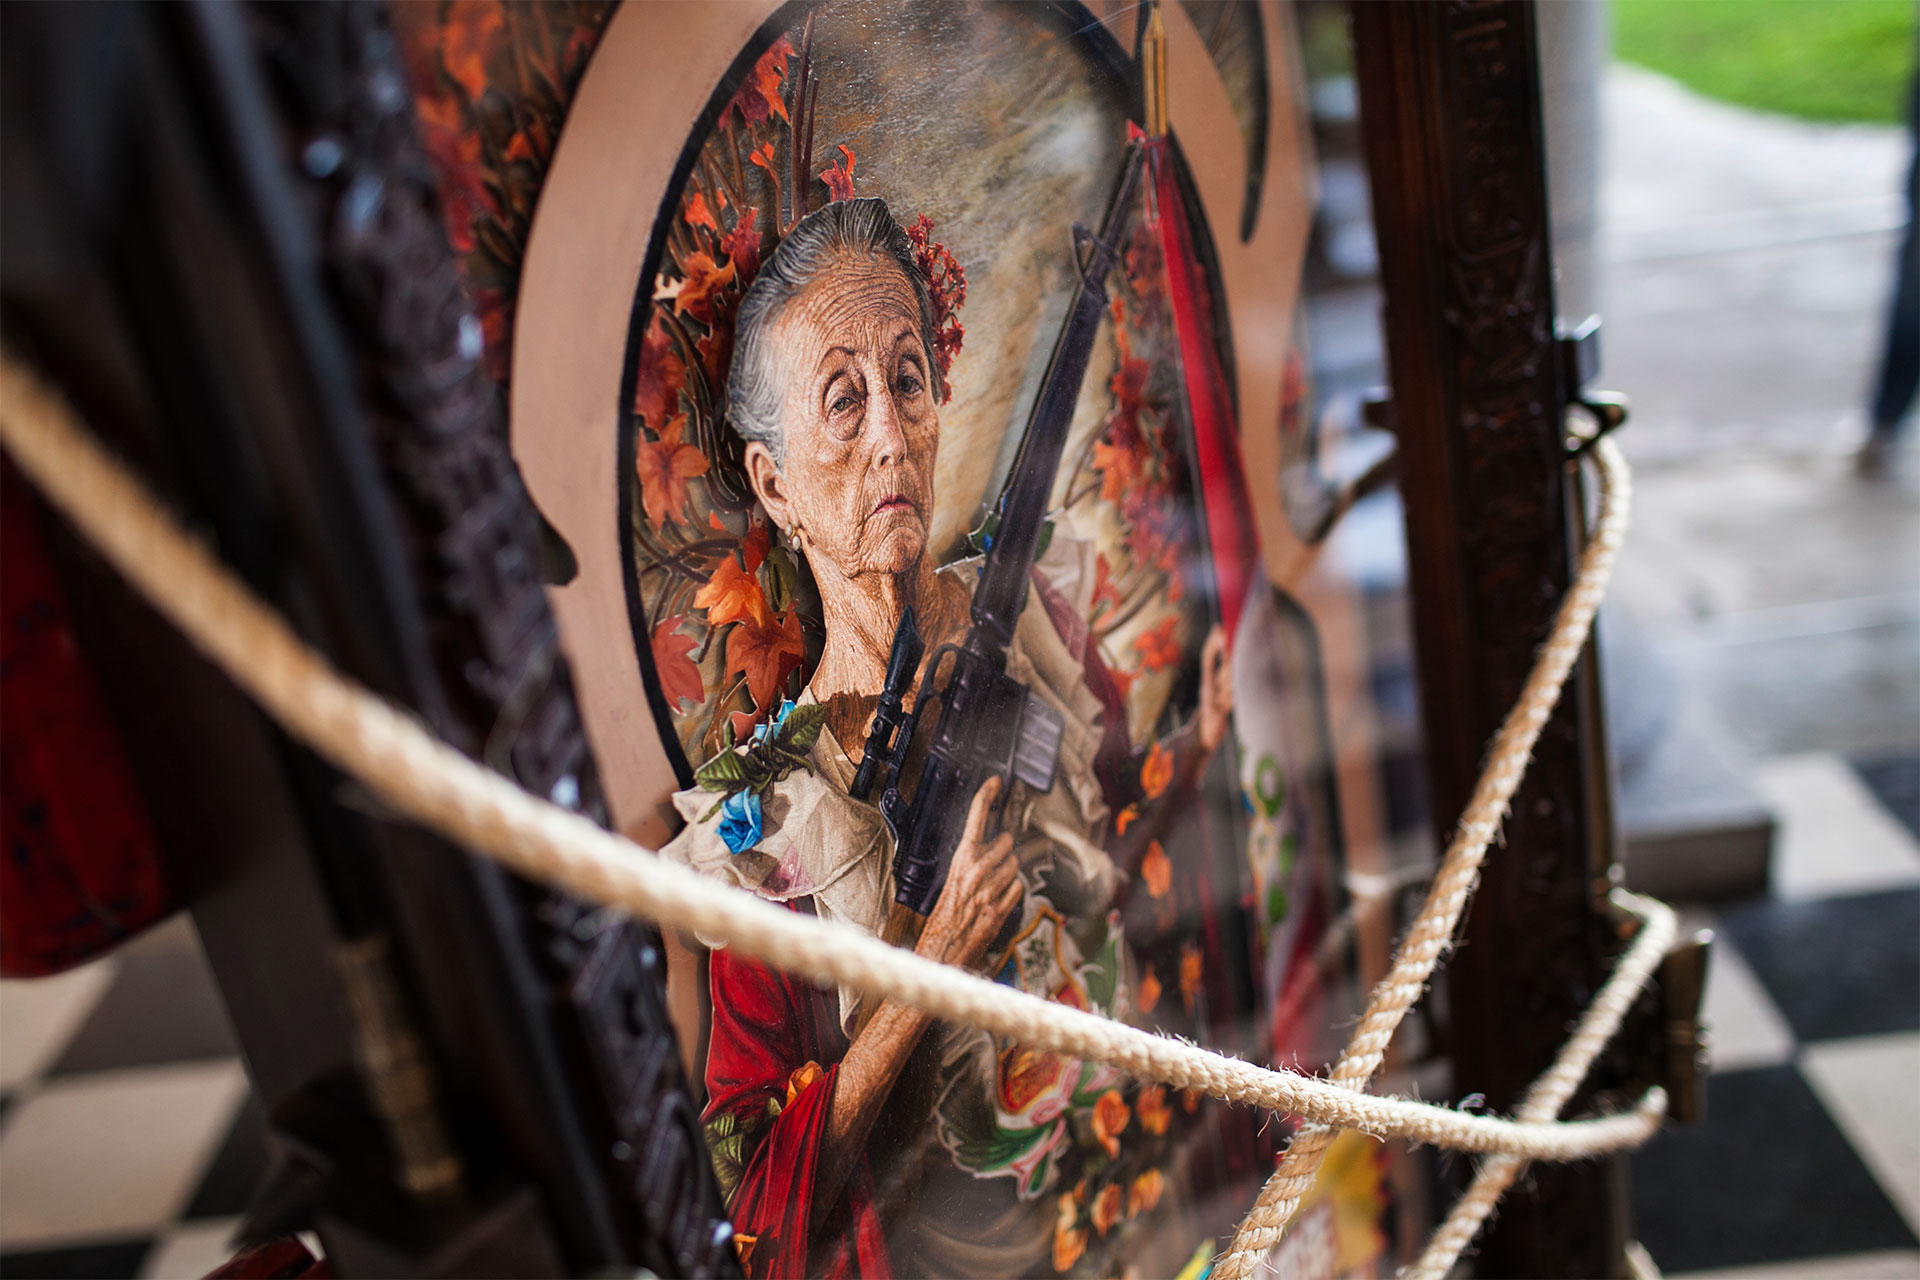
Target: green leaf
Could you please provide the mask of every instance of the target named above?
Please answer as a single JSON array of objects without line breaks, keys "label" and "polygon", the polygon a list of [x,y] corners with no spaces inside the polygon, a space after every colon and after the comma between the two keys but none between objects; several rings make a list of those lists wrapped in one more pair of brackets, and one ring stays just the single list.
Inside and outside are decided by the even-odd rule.
[{"label": "green leaf", "polygon": [[696,781],[702,789],[713,791],[736,791],[747,779],[747,758],[734,751],[725,751],[708,761],[695,774]]},{"label": "green leaf", "polygon": [[802,763],[817,741],[825,723],[826,708],[818,702],[793,707],[775,738],[778,746],[796,756],[796,763]]}]

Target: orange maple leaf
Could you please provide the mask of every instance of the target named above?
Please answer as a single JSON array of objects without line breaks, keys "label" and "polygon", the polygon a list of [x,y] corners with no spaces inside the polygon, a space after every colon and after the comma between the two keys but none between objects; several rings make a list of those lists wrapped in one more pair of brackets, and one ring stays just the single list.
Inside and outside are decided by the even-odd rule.
[{"label": "orange maple leaf", "polygon": [[766,520],[756,515],[750,519],[748,532],[741,542],[741,552],[746,569],[750,572],[757,571],[764,561],[771,544],[771,528]]},{"label": "orange maple leaf", "polygon": [[709,580],[694,597],[694,605],[707,611],[708,626],[718,628],[732,622],[746,620],[761,628],[771,626],[771,612],[757,575],[746,572],[735,557],[729,554],[722,557]]},{"label": "orange maple leaf", "polygon": [[707,693],[699,667],[688,656],[697,643],[694,638],[680,633],[678,628],[685,618],[680,615],[664,619],[652,632],[651,647],[655,673],[669,706],[678,712],[684,702],[703,703]]},{"label": "orange maple leaf", "polygon": [[734,282],[735,270],[732,262],[722,266],[704,251],[696,251],[689,254],[682,264],[684,281],[674,300],[676,314],[690,314],[703,323],[711,324],[714,319],[715,296]]},{"label": "orange maple leaf", "polygon": [[1096,579],[1089,610],[1091,615],[1096,616],[1100,613],[1103,607],[1117,607],[1119,603],[1119,596],[1111,576],[1110,565],[1106,555],[1103,551],[1096,558]]},{"label": "orange maple leaf", "polygon": [[760,237],[757,220],[758,216],[757,208],[747,207],[741,210],[734,226],[721,240],[721,248],[735,269],[737,280],[743,283],[751,280],[756,273],[760,259]]},{"label": "orange maple leaf", "polygon": [[722,114],[721,123],[724,128],[730,113],[737,111],[744,122],[750,126],[764,123],[773,113],[791,124],[788,110],[781,93],[789,60],[796,54],[789,37],[783,36],[757,59],[751,71]]},{"label": "orange maple leaf", "polygon": [[686,523],[686,507],[689,497],[688,479],[707,473],[710,464],[705,454],[694,446],[683,444],[681,438],[687,415],[681,414],[669,420],[661,430],[657,440],[640,442],[636,448],[636,468],[641,485],[644,511],[655,526],[660,528],[668,520]]},{"label": "orange maple leaf", "polygon": [[1158,625],[1141,634],[1135,641],[1133,647],[1140,654],[1142,667],[1149,671],[1161,670],[1178,662],[1182,656],[1182,649],[1173,634],[1179,620],[1171,616]]},{"label": "orange maple leaf", "polygon": [[1148,889],[1150,896],[1156,899],[1165,897],[1170,892],[1172,871],[1171,862],[1161,843],[1156,840],[1150,842],[1147,853],[1141,865],[1142,880]]},{"label": "orange maple leaf", "polygon": [[738,672],[746,676],[749,691],[757,707],[770,707],[784,687],[788,676],[803,660],[805,651],[803,634],[797,613],[790,608],[775,623],[763,624],[749,617],[728,635],[726,653],[729,673]]},{"label": "orange maple leaf", "polygon": [[447,74],[464,90],[469,101],[477,103],[487,88],[488,77],[486,64],[498,50],[506,34],[506,14],[497,0],[459,0],[446,11],[442,26],[442,62]]},{"label": "orange maple leaf", "polygon": [[687,197],[682,216],[688,226],[705,226],[716,235],[720,235],[720,228],[702,192],[694,191]]},{"label": "orange maple leaf", "polygon": [[1095,443],[1092,464],[1102,475],[1101,496],[1104,502],[1121,503],[1137,484],[1141,473],[1141,468],[1136,450],[1125,443],[1118,443],[1104,437]]}]

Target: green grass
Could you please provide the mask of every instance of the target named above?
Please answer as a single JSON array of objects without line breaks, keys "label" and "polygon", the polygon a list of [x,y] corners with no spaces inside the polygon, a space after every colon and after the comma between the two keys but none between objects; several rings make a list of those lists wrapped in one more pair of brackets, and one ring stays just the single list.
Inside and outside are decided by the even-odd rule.
[{"label": "green grass", "polygon": [[1813,120],[1898,122],[1915,55],[1916,0],[1612,0],[1615,56],[1673,77],[1705,95],[1746,106]]}]

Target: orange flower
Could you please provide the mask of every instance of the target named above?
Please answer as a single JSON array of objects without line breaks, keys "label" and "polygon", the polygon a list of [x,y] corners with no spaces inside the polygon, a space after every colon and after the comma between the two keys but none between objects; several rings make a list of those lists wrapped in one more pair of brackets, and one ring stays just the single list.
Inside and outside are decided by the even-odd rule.
[{"label": "orange flower", "polygon": [[817,1062],[809,1061],[791,1072],[786,1085],[785,1105],[790,1106],[803,1093],[823,1076],[823,1070]]},{"label": "orange flower", "polygon": [[[1155,1085],[1142,1090],[1136,1103],[1136,1108],[1143,1130],[1154,1135],[1162,1135],[1167,1131],[1172,1113],[1167,1101],[1167,1091],[1164,1085]],[[1157,1190],[1154,1197],[1157,1202],[1158,1195]]]},{"label": "orange flower", "polygon": [[738,561],[730,554],[723,557],[707,583],[694,597],[694,606],[707,610],[708,626],[716,628],[738,620],[750,620],[763,627],[771,624],[771,613],[758,577],[743,570]]},{"label": "orange flower", "polygon": [[675,314],[690,314],[703,323],[713,323],[716,296],[734,282],[735,266],[730,262],[723,268],[705,251],[696,251],[688,254],[682,265],[684,280],[675,297]]},{"label": "orange flower", "polygon": [[1177,617],[1169,617],[1157,626],[1146,631],[1136,639],[1133,646],[1140,654],[1142,667],[1150,671],[1163,669],[1177,663],[1182,656],[1182,649],[1173,633],[1179,621]]},{"label": "orange flower", "polygon": [[1106,1234],[1121,1217],[1123,1205],[1123,1193],[1117,1182],[1104,1187],[1095,1198],[1090,1213],[1091,1222],[1102,1235]]},{"label": "orange flower", "polygon": [[1155,1208],[1164,1193],[1164,1177],[1158,1169],[1151,1169],[1135,1177],[1130,1187],[1128,1197],[1128,1216],[1132,1217]]},{"label": "orange flower", "polygon": [[1200,950],[1194,942],[1183,943],[1180,961],[1179,985],[1184,1006],[1190,1014],[1201,989],[1202,963]]},{"label": "orange flower", "polygon": [[670,520],[686,522],[685,510],[689,497],[688,480],[707,473],[710,461],[699,448],[681,443],[686,417],[683,413],[668,421],[659,431],[657,440],[639,442],[636,447],[636,469],[642,490],[643,509],[656,528]]},{"label": "orange flower", "polygon": [[1084,1253],[1087,1241],[1086,1232],[1078,1227],[1078,1208],[1074,1195],[1064,1194],[1059,1197],[1052,1252],[1052,1261],[1055,1271],[1065,1273]]},{"label": "orange flower", "polygon": [[1170,860],[1160,842],[1156,840],[1150,843],[1141,867],[1142,879],[1152,898],[1164,898],[1170,890],[1172,869]]},{"label": "orange flower", "polygon": [[687,656],[696,644],[696,640],[679,632],[678,628],[684,620],[684,614],[664,619],[652,632],[651,649],[656,676],[669,706],[677,711],[683,702],[702,703],[707,695],[699,667]]},{"label": "orange flower", "polygon": [[1110,1157],[1117,1158],[1120,1150],[1118,1136],[1130,1124],[1131,1112],[1118,1089],[1108,1089],[1096,1102],[1092,1117],[1093,1133],[1106,1149]]},{"label": "orange flower", "polygon": [[1174,767],[1172,753],[1163,748],[1160,743],[1156,742],[1151,745],[1141,769],[1141,784],[1147,798],[1156,798],[1165,792],[1173,779]]},{"label": "orange flower", "polygon": [[1156,1005],[1163,989],[1156,973],[1149,967],[1141,981],[1138,996],[1138,1007],[1142,1013],[1150,1012]]},{"label": "orange flower", "polygon": [[764,625],[749,616],[727,637],[726,654],[729,672],[740,672],[746,676],[748,689],[756,705],[764,711],[781,692],[789,675],[804,659],[804,638],[797,613],[790,608],[775,622]]}]

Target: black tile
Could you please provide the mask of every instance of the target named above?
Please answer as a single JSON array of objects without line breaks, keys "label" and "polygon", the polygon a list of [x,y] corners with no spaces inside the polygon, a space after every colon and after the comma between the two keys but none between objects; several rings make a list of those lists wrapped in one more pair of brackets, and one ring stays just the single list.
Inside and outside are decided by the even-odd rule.
[{"label": "black tile", "polygon": [[136,1276],[154,1242],[152,1237],[127,1240],[89,1243],[58,1249],[0,1252],[0,1277],[16,1280],[129,1280]]},{"label": "black tile", "polygon": [[238,1216],[246,1211],[267,1173],[270,1161],[265,1113],[255,1096],[251,1095],[240,1109],[218,1153],[212,1161],[184,1215],[186,1219]]},{"label": "black tile", "polygon": [[1635,1232],[1662,1270],[1669,1273],[1890,1249],[1911,1249],[1920,1244],[1794,1066],[1781,1066],[1715,1075],[1707,1080],[1707,1117],[1695,1127],[1671,1129],[1631,1158],[1631,1193]]},{"label": "black tile", "polygon": [[1851,760],[1855,770],[1882,805],[1906,826],[1916,839],[1920,839],[1920,753],[1890,753]]},{"label": "black tile", "polygon": [[1720,925],[1750,965],[1800,1041],[1920,1030],[1920,888],[1846,897],[1794,902],[1770,901],[1728,911],[1721,916]]},{"label": "black tile", "polygon": [[237,1056],[238,1048],[205,962],[196,950],[156,947],[124,954],[113,982],[48,1074],[52,1075]]}]

